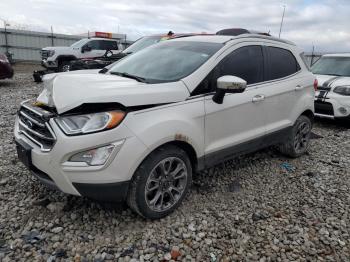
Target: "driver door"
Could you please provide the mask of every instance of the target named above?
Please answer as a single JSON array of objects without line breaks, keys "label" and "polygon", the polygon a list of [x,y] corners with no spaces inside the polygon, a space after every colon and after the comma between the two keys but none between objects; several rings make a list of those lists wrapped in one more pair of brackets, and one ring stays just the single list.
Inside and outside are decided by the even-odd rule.
[{"label": "driver door", "polygon": [[212,85],[216,85],[216,81],[220,76],[231,75],[239,77],[247,81],[247,88],[243,93],[233,94],[226,94],[222,104],[218,104],[212,101],[212,94],[205,97],[205,108],[206,112],[205,119],[205,161],[208,166],[213,165],[225,159],[229,159],[236,155],[254,150],[261,146],[262,142],[262,138],[265,134],[265,124],[264,95],[264,90],[258,86],[263,82],[264,76],[264,60],[261,45],[244,45],[236,49],[226,56],[216,67],[212,72]]}]

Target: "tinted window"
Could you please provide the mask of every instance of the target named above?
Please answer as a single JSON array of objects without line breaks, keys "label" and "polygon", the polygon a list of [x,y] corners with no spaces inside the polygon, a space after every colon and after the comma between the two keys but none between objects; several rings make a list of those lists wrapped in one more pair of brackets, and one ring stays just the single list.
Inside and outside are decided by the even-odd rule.
[{"label": "tinted window", "polygon": [[331,75],[338,76],[350,76],[350,57],[330,57],[324,56],[315,63],[312,67],[312,72],[315,74]]},{"label": "tinted window", "polygon": [[112,74],[125,73],[144,78],[150,83],[166,82],[177,81],[191,74],[201,66],[215,53],[223,47],[223,44],[202,42],[180,41],[165,41],[158,44],[148,47],[122,59],[111,68],[109,72]]},{"label": "tinted window", "polygon": [[269,75],[267,80],[271,80],[285,77],[293,74],[300,70],[300,67],[295,58],[293,54],[289,51],[285,49],[278,48],[272,47],[267,47],[267,48],[269,55]]},{"label": "tinted window", "polygon": [[101,46],[101,42],[103,41],[95,40],[93,40],[88,43],[86,44],[93,50],[103,50]]},{"label": "tinted window", "polygon": [[130,53],[134,53],[140,50],[157,43],[161,40],[161,36],[153,36],[149,37],[144,37],[138,40],[122,52],[128,54]]},{"label": "tinted window", "polygon": [[260,46],[248,46],[237,49],[229,55],[220,63],[219,68],[220,72],[220,76],[231,75],[239,77],[247,81],[247,84],[252,84],[264,81],[263,80],[263,57],[262,50]]},{"label": "tinted window", "polygon": [[105,50],[118,50],[118,46],[117,42],[113,41],[102,41],[102,49]]},{"label": "tinted window", "polygon": [[264,63],[262,50],[261,46],[247,46],[238,49],[234,51],[221,61],[209,74],[192,93],[192,95],[204,94],[215,90],[218,78],[225,75],[231,75],[239,77],[247,81],[247,84],[252,84],[264,81],[263,80],[264,70]]}]

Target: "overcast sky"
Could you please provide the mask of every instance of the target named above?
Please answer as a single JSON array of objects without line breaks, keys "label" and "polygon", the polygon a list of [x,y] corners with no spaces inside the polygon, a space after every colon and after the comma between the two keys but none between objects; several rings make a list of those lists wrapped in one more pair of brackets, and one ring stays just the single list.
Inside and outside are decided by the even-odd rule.
[{"label": "overcast sky", "polygon": [[212,33],[224,28],[239,27],[258,30],[266,32],[270,31],[271,35],[278,36],[280,23],[284,4],[286,5],[286,13],[281,37],[295,42],[307,51],[311,51],[313,43],[317,51],[350,51],[350,0],[344,0],[259,0],[222,0],[218,1],[206,0],[177,0],[171,1],[147,0],[0,0],[0,18],[5,19],[14,27],[42,31],[49,31],[51,24],[55,32],[60,33],[76,34],[94,31],[117,32],[128,34],[128,38],[133,40],[145,35],[156,33],[165,33],[170,30],[177,32],[205,32]]}]

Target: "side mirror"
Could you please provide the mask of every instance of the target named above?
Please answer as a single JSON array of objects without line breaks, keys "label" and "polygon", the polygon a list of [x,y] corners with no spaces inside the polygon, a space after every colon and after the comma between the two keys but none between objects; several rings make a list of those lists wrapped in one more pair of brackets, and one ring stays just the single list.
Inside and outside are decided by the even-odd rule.
[{"label": "side mirror", "polygon": [[222,104],[223,102],[224,97],[226,93],[242,93],[246,89],[247,83],[246,81],[238,77],[229,75],[225,75],[217,79],[217,89],[212,99],[215,103]]},{"label": "side mirror", "polygon": [[92,50],[90,46],[86,45],[84,45],[81,50],[82,53],[87,52]]}]

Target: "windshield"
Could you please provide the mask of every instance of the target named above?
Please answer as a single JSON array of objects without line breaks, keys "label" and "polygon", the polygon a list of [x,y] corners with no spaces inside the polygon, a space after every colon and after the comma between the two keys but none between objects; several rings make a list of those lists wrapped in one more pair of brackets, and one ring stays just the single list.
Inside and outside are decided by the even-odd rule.
[{"label": "windshield", "polygon": [[165,41],[140,51],[121,60],[111,68],[109,72],[112,74],[116,74],[121,73],[136,76],[140,78],[144,78],[145,82],[152,83],[177,81],[189,75],[197,69],[204,63],[223,46],[223,44],[217,43],[196,42],[186,41]]},{"label": "windshield", "polygon": [[160,41],[162,37],[160,36],[150,36],[148,37],[143,37],[124,50],[123,53],[130,54],[130,53],[134,53],[138,51],[154,44],[159,42]]},{"label": "windshield", "polygon": [[340,76],[350,76],[350,57],[323,57],[317,61],[312,67],[312,72],[315,74],[331,75]]},{"label": "windshield", "polygon": [[89,39],[82,39],[76,42],[71,45],[72,48],[77,48],[83,46],[87,41],[88,43]]}]

